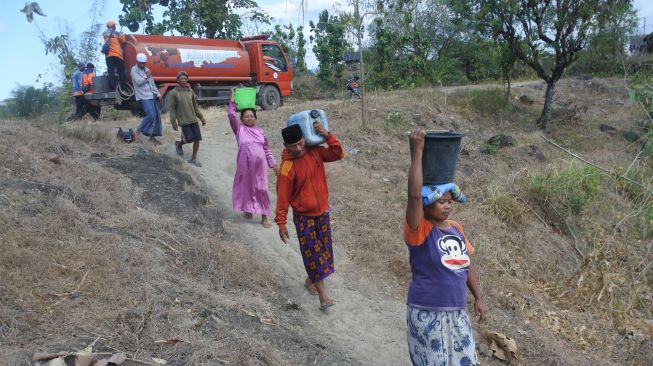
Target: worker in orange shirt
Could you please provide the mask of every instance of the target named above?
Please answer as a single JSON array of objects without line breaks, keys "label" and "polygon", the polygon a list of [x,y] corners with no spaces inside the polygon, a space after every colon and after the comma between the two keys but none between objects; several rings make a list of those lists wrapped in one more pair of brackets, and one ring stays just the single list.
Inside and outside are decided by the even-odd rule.
[{"label": "worker in orange shirt", "polygon": [[[110,88],[114,90],[119,82],[122,89],[125,86],[126,78],[124,67],[123,52],[122,45],[125,41],[125,35],[122,33],[116,30],[116,23],[112,20],[107,21],[107,28],[103,33],[104,44],[101,52],[104,53],[107,67],[107,71],[109,79]],[[118,74],[119,80],[116,80],[116,71]]]},{"label": "worker in orange shirt", "polygon": [[[94,66],[92,63],[88,63],[85,70],[82,74],[82,92],[85,94],[93,94],[93,79],[95,75]],[[87,112],[96,120],[100,118],[101,106],[94,102],[89,102],[89,100],[85,99],[86,105],[83,114],[79,117],[81,117]]]},{"label": "worker in orange shirt", "polygon": [[72,82],[72,94],[74,98],[76,107],[75,112],[70,118],[72,119],[76,118],[80,118],[84,113],[86,103],[84,98],[84,94],[82,90],[82,83],[83,73],[85,70],[85,64],[81,62],[77,64],[77,70],[73,73],[71,78]]}]

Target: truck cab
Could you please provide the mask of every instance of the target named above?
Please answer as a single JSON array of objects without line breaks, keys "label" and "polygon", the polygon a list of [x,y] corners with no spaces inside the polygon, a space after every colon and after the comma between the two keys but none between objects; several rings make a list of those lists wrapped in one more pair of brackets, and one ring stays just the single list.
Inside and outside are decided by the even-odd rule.
[{"label": "truck cab", "polygon": [[288,59],[283,51],[276,42],[269,41],[267,35],[251,37],[242,40],[250,56],[250,68],[253,72],[252,76],[252,80],[256,80],[258,84],[262,86],[257,95],[257,104],[261,105],[263,109],[274,109],[281,104],[282,97],[290,96],[292,92],[292,73]]}]

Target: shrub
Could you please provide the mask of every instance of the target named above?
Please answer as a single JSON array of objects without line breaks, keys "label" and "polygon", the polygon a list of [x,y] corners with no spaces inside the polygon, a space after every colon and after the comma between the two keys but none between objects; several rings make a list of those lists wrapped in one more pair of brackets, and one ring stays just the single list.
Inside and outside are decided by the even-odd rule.
[{"label": "shrub", "polygon": [[484,212],[491,212],[508,224],[516,224],[521,222],[525,210],[522,204],[515,198],[503,190],[495,186],[491,186],[486,190],[487,195],[481,204],[481,206]]},{"label": "shrub", "polygon": [[543,173],[535,174],[530,185],[530,190],[534,197],[544,209],[550,208],[561,216],[563,212],[569,212],[573,214],[578,214],[582,213],[598,190],[603,176],[600,171],[592,167],[586,167],[580,168],[572,166],[562,170],[554,168],[549,168]]},{"label": "shrub", "polygon": [[453,103],[464,108],[473,110],[482,115],[498,115],[507,110],[511,110],[511,106],[506,99],[506,93],[503,89],[497,88],[482,90],[484,89],[470,89],[455,93],[452,99]]}]

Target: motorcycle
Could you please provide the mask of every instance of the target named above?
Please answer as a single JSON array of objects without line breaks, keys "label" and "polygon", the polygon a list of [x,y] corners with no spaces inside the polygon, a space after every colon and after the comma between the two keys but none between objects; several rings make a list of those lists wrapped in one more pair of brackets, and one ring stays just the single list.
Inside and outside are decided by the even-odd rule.
[{"label": "motorcycle", "polygon": [[360,90],[359,87],[359,83],[357,79],[349,79],[346,88],[348,92],[348,95],[350,99],[354,97],[361,98]]}]

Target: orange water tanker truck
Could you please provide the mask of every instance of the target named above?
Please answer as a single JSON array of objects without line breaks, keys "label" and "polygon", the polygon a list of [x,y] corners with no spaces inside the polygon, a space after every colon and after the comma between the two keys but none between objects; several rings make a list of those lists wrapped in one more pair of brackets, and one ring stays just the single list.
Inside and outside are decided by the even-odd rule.
[{"label": "orange water tanker truck", "polygon": [[[172,36],[150,35],[134,35],[126,35],[126,41],[123,45],[125,72],[129,80],[131,68],[136,64],[136,55],[141,52],[148,56],[147,65],[163,99],[163,113],[166,111],[169,92],[176,87],[176,74],[182,70],[188,74],[190,83],[197,96],[199,102],[227,103],[229,99],[231,88],[238,86],[257,87],[256,104],[266,110],[275,109],[282,104],[283,98],[292,95],[292,71],[286,55],[276,42],[270,40],[268,35],[255,36],[238,40],[206,39]],[[118,109],[138,111],[142,108],[129,91],[130,87],[124,89],[110,90],[107,75],[94,78],[94,93],[85,95],[91,103],[104,104],[112,104]]]}]

